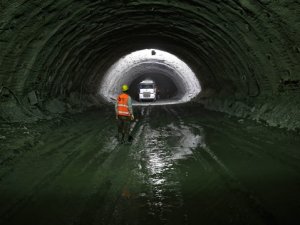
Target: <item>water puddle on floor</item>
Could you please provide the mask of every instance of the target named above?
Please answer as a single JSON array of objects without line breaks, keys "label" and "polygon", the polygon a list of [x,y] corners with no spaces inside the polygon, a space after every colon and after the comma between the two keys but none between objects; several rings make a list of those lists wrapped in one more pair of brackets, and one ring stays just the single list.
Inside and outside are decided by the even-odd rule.
[{"label": "water puddle on floor", "polygon": [[194,134],[195,129],[181,123],[178,125],[171,123],[169,125],[155,129],[150,128],[150,126],[146,125],[143,132],[145,136],[144,145],[142,149],[135,155],[136,159],[139,163],[138,167],[139,171],[137,174],[140,178],[147,190],[146,193],[142,193],[140,197],[147,198],[147,203],[148,213],[151,215],[158,215],[162,219],[168,217],[177,210],[175,209],[183,206],[183,200],[181,191],[180,176],[178,166],[179,162],[192,157],[197,148],[202,145],[204,140],[200,134]]}]

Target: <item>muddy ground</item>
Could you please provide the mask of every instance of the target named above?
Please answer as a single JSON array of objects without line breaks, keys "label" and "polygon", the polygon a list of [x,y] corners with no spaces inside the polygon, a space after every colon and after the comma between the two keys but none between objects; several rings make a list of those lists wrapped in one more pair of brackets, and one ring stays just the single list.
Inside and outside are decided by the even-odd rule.
[{"label": "muddy ground", "polygon": [[119,144],[116,138],[116,122],[112,109],[101,109],[50,121],[34,124],[0,124],[0,224],[89,225],[95,224],[112,225],[126,224],[131,225],[147,224],[151,225],[228,224],[297,224],[300,211],[300,141],[299,134],[275,128],[271,128],[246,120],[231,118],[223,114],[205,110],[198,106],[146,106],[136,109],[137,120],[132,124],[133,144]]}]

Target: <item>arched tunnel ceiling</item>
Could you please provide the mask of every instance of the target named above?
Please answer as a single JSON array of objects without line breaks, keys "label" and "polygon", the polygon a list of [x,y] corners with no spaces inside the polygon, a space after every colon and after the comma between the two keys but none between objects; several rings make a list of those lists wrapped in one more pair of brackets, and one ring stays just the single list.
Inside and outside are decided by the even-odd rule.
[{"label": "arched tunnel ceiling", "polygon": [[[126,84],[131,85],[133,82],[141,77],[144,72],[150,71],[155,74],[163,74],[160,76],[165,76],[172,79],[175,85],[182,96],[187,93],[188,86],[194,84],[190,80],[191,84],[186,84],[186,82],[177,71],[170,67],[166,65],[155,62],[149,62],[147,63],[141,63],[131,68],[127,71],[120,77],[115,74],[111,74],[107,77],[104,77],[104,82],[106,82],[99,87],[102,89],[108,89],[106,90],[100,90],[100,92],[104,92],[103,94],[110,97],[112,99],[116,98],[120,92],[120,88],[122,84]],[[106,88],[108,84],[110,88]],[[115,79],[111,76],[116,76]],[[113,88],[112,90],[112,86],[114,86]]]},{"label": "arched tunnel ceiling", "polygon": [[[177,93],[173,95],[177,100],[173,99],[173,103],[182,103],[187,102],[196,97],[202,89],[196,76],[186,63],[173,55],[163,51],[151,49],[145,49],[143,50],[137,51],[123,57],[111,67],[103,77],[101,84],[99,87],[99,93],[103,99],[110,102],[115,100],[120,93],[122,84],[126,84],[130,86],[143,76],[143,74],[161,74],[161,76],[168,77],[175,86]],[[169,84],[163,87],[158,87],[159,89],[168,88]],[[145,77],[146,79],[151,77]]]},{"label": "arched tunnel ceiling", "polygon": [[300,73],[300,37],[299,2],[294,0],[271,1],[267,0],[254,1],[246,0],[194,0],[190,1],[168,0],[125,0],[121,1],[63,0],[29,0],[1,1],[0,24],[0,42],[1,46],[0,65],[0,84],[8,87],[21,96],[33,90],[39,90],[45,95],[66,95],[80,90],[89,93],[96,93],[99,84],[107,69],[122,56],[139,49],[156,48],[175,54],[189,64],[200,80],[204,91],[212,89],[218,92],[246,96],[270,95],[282,91],[298,88]]}]

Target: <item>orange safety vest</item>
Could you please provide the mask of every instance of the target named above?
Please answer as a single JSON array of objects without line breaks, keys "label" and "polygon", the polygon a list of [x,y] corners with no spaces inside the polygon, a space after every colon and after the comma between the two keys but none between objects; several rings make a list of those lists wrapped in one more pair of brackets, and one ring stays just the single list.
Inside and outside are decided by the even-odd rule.
[{"label": "orange safety vest", "polygon": [[129,95],[128,95],[124,93],[118,96],[118,102],[117,109],[118,113],[117,111],[118,116],[126,116],[130,117],[131,116],[129,111],[128,102]]}]

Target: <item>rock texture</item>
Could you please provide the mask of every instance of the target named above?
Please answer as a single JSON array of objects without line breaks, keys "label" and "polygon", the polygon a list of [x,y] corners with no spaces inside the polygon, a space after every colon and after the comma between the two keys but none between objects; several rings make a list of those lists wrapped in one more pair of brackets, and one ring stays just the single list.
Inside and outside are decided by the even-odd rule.
[{"label": "rock texture", "polygon": [[[262,98],[269,107],[284,107],[284,99],[299,98],[300,84],[300,2],[295,0],[272,1],[268,0],[193,0],[187,1],[171,0],[40,0],[1,0],[0,5],[0,87],[1,105],[7,101],[17,101],[13,94],[24,104],[31,105],[36,99],[40,102],[53,98],[64,98],[75,92],[87,95],[95,95],[105,71],[121,57],[133,51],[148,48],[155,48],[167,51],[176,55],[185,61],[196,73],[203,89],[201,101],[211,108],[217,109],[226,108],[226,99],[245,104],[261,104]],[[291,109],[300,115],[293,104],[286,109],[278,110],[278,114],[289,114]],[[297,117],[291,115],[289,119],[290,123]],[[237,110],[224,110],[233,113]]]}]

